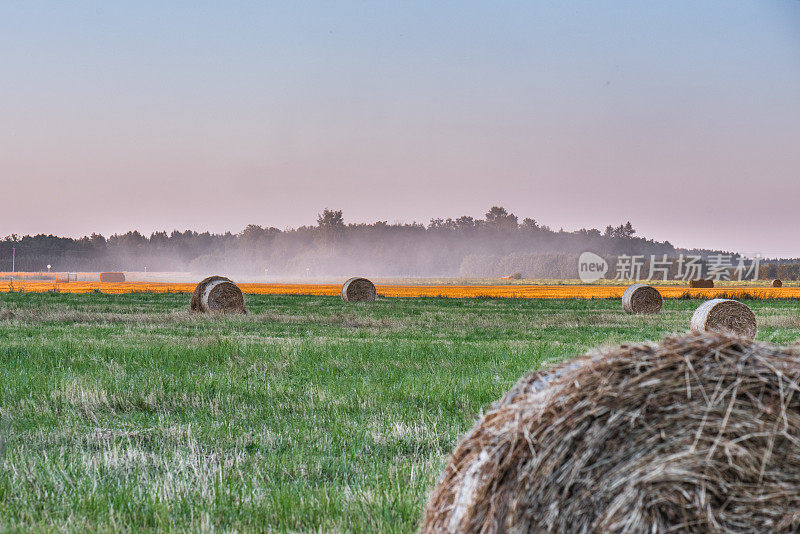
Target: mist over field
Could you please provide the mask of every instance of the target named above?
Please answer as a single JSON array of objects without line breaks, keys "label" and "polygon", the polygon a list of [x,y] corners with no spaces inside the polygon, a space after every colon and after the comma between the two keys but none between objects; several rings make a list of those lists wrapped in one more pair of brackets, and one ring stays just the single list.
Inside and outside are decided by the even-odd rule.
[{"label": "mist over field", "polygon": [[676,247],[668,241],[661,242],[638,236],[631,222],[602,229],[583,229],[572,232],[551,229],[531,218],[521,218],[496,205],[481,218],[431,219],[427,225],[416,223],[346,223],[342,211],[324,209],[314,225],[284,230],[251,224],[238,233],[211,234],[192,231],[158,232],[145,236],[136,231],[106,237],[96,234],[79,239],[43,235],[19,237],[11,235],[0,243],[0,271],[11,271],[12,248],[16,249],[15,271],[46,271],[48,264],[55,272],[92,272],[114,270],[203,274],[220,273],[236,276],[241,280],[338,279],[356,274],[379,277],[501,277],[517,273],[526,278],[577,278],[578,255],[587,250],[608,258],[611,264],[618,255],[641,255],[645,258],[697,254],[705,257],[722,251],[691,251]]}]

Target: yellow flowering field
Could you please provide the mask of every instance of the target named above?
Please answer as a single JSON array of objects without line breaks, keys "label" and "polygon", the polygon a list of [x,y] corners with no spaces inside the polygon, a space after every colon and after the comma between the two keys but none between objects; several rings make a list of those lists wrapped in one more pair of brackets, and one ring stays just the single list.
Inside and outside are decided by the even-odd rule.
[{"label": "yellow flowering field", "polygon": [[[377,284],[378,294],[384,297],[437,297],[460,298],[485,297],[504,298],[621,298],[625,285],[545,285],[541,284],[485,285],[452,285],[448,284],[414,285],[387,285]],[[111,294],[138,292],[168,293],[173,292],[193,292],[195,283],[140,282],[104,283],[93,281],[68,282],[15,280],[11,281],[0,281],[0,292],[17,291],[39,292],[86,293],[96,291]],[[720,295],[730,298],[742,297],[775,298],[800,298],[800,287],[785,287],[781,288],[759,287],[724,286],[711,289],[691,289],[686,286],[656,286],[664,298],[678,298],[687,295],[697,298],[712,298]],[[341,285],[331,284],[245,283],[241,283],[240,287],[245,294],[285,294],[333,296],[341,293]]]}]

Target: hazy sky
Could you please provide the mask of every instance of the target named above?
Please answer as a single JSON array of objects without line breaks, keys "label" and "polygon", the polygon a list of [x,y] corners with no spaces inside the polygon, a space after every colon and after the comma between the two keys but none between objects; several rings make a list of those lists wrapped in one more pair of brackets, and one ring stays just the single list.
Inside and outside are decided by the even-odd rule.
[{"label": "hazy sky", "polygon": [[0,235],[47,232],[62,235],[184,229],[239,232],[248,223],[280,227],[312,224],[323,207],[343,209],[346,221],[427,221],[432,217],[480,216],[495,203],[556,228],[601,227],[630,219],[641,234],[686,246],[716,247],[769,255],[800,256],[800,1],[591,1],[579,2],[125,2],[3,2],[0,11]]}]

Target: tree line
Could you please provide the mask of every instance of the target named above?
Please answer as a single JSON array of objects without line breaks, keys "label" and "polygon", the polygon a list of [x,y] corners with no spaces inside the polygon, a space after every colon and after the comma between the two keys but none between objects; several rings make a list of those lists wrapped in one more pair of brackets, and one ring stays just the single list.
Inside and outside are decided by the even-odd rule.
[{"label": "tree line", "polygon": [[131,271],[189,271],[197,273],[215,272],[246,276],[305,277],[348,276],[354,273],[375,276],[495,276],[521,270],[526,277],[574,278],[578,254],[587,250],[606,256],[628,254],[673,256],[685,251],[705,255],[718,251],[686,251],[675,247],[668,241],[657,241],[639,236],[630,222],[602,229],[555,230],[530,218],[521,219],[499,205],[488,210],[484,217],[433,218],[427,225],[419,223],[346,223],[341,210],[324,209],[315,224],[284,230],[252,224],[236,234],[187,231],[155,232],[148,237],[135,230],[106,237],[95,233],[78,239],[48,235],[23,236],[11,235],[0,241],[0,270],[10,271],[12,267],[12,248],[16,250],[15,270],[20,271],[46,271],[49,264],[52,271],[67,272],[120,270]]}]

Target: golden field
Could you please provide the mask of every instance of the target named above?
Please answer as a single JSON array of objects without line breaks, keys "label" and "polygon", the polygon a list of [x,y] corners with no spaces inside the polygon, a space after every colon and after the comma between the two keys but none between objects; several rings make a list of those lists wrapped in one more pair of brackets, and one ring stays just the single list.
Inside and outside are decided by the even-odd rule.
[{"label": "golden field", "polygon": [[[621,298],[625,285],[547,285],[543,284],[465,285],[437,284],[423,285],[377,284],[377,292],[384,297],[438,297],[459,298],[482,297],[505,298]],[[39,292],[86,293],[97,291],[109,294],[116,294],[136,292],[175,293],[192,293],[195,283],[146,282],[103,283],[92,281],[68,282],[15,280],[11,281],[0,281],[0,292],[17,291]],[[660,286],[656,286],[664,298],[679,298],[687,295],[697,298],[711,298],[724,295],[729,298],[744,297],[771,298],[800,298],[800,287],[785,287],[781,288],[746,286],[723,286],[711,289],[691,289],[686,286]],[[335,284],[245,283],[238,285],[245,294],[284,294],[333,296],[341,294],[341,285]]]}]

